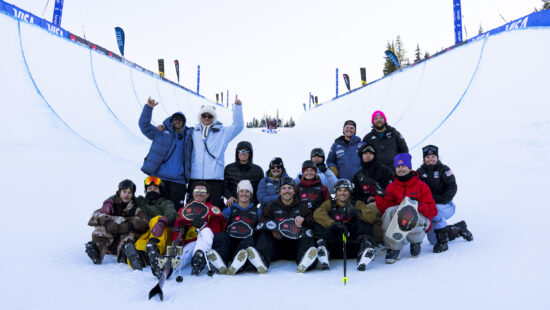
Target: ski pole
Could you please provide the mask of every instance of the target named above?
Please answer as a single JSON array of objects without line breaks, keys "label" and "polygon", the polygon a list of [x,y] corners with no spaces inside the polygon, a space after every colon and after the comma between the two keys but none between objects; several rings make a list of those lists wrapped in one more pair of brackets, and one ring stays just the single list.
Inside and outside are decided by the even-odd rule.
[{"label": "ski pole", "polygon": [[213,277],[214,273],[214,272],[211,268],[209,260],[207,256],[206,255],[206,254],[203,250],[203,253],[205,253],[206,263],[208,270],[207,274],[209,277]]},{"label": "ski pole", "polygon": [[347,252],[346,247],[347,241],[346,234],[344,233],[342,233],[343,243],[343,257],[344,275],[342,280],[345,286],[347,283],[348,279],[346,275],[347,259]]}]

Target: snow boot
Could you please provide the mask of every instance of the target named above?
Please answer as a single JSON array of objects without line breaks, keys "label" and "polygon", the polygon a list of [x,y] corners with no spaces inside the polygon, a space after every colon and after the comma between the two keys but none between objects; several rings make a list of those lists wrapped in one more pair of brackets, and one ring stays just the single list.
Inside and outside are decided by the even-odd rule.
[{"label": "snow boot", "polygon": [[412,257],[416,257],[420,255],[421,251],[421,243],[411,243],[410,246],[410,253]]},{"label": "snow boot", "polygon": [[266,274],[268,269],[263,259],[260,254],[254,247],[251,246],[246,249],[246,251],[248,255],[248,259],[250,262],[256,269],[260,274]]},{"label": "snow boot", "polygon": [[361,242],[359,256],[358,254],[357,261],[357,270],[360,271],[364,271],[366,270],[366,266],[373,260],[375,255],[375,251],[372,246],[372,243],[366,238],[364,238]]},{"label": "snow boot", "polygon": [[386,263],[388,264],[392,264],[396,262],[399,258],[400,250],[392,250],[388,249],[387,251],[386,258]]},{"label": "snow boot", "polygon": [[102,263],[99,253],[99,249],[98,251],[97,244],[93,241],[91,241],[85,244],[85,250],[87,254],[93,262],[95,264],[101,264],[101,261]]},{"label": "snow boot", "polygon": [[123,250],[128,262],[132,269],[136,270],[142,270],[144,266],[144,264],[143,260],[141,256],[136,249],[133,243],[128,242],[124,245],[124,249]]},{"label": "snow boot", "polygon": [[448,234],[449,226],[446,227],[441,229],[435,229],[434,232],[436,236],[437,240],[433,248],[433,252],[436,253],[440,253],[448,250]]},{"label": "snow boot", "polygon": [[234,275],[243,267],[246,262],[248,258],[248,254],[246,250],[242,249],[235,255],[234,259],[229,268],[227,272],[228,275]]},{"label": "snow boot", "polygon": [[299,263],[297,268],[297,272],[302,273],[306,271],[315,261],[318,255],[318,250],[314,247],[310,247],[305,253],[301,259]]},{"label": "snow boot", "polygon": [[207,252],[207,257],[210,263],[217,269],[220,274],[226,274],[228,270],[226,265],[220,255],[216,250],[212,249],[208,251]]},{"label": "snow boot", "polygon": [[317,248],[318,254],[317,258],[318,260],[321,265],[321,269],[324,270],[329,270],[330,266],[329,261],[329,255],[328,251],[326,247],[326,243],[324,239],[319,239],[317,242]]},{"label": "snow boot", "polygon": [[381,255],[387,252],[387,247],[382,243],[377,243],[374,248],[375,250],[375,254],[377,255]]},{"label": "snow boot", "polygon": [[157,244],[160,241],[156,238],[151,238],[148,242],[146,246],[146,251],[149,263],[151,266],[151,270],[154,275],[159,279],[162,273],[162,269],[160,266],[159,260],[160,258],[160,254],[158,249]]},{"label": "snow boot", "polygon": [[206,262],[206,257],[205,253],[201,250],[197,250],[194,254],[191,261],[191,265],[192,269],[191,274],[197,276],[198,276],[201,272],[206,266],[207,260]]},{"label": "snow boot", "polygon": [[465,221],[461,221],[451,226],[450,225],[449,236],[449,241],[451,241],[458,237],[462,237],[466,240],[469,241],[473,241],[473,236],[471,232],[467,229],[467,225]]}]

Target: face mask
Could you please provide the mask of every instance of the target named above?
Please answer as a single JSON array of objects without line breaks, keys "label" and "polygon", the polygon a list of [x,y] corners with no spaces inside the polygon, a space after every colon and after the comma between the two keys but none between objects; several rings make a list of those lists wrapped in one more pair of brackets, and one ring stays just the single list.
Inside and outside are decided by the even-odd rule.
[{"label": "face mask", "polygon": [[160,199],[160,194],[155,191],[151,191],[146,194],[146,197],[149,201],[153,201],[158,199],[159,197]]}]

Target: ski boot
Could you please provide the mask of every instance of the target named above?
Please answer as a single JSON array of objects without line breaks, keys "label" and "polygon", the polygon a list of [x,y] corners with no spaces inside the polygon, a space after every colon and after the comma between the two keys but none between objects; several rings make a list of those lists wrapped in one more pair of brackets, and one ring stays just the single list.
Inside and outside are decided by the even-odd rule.
[{"label": "ski boot", "polygon": [[318,255],[318,250],[314,247],[310,247],[305,253],[301,259],[299,263],[297,268],[297,272],[302,273],[304,273],[315,261]]},{"label": "ski boot", "polygon": [[386,263],[388,264],[392,264],[396,262],[399,258],[400,250],[392,250],[388,249],[387,251],[386,258]]},{"label": "ski boot", "polygon": [[159,264],[160,254],[157,245],[159,241],[157,238],[151,238],[148,242],[146,246],[146,251],[149,263],[151,266],[151,270],[155,277],[160,278],[160,277],[162,273],[162,269]]},{"label": "ski boot", "polygon": [[319,239],[317,242],[317,248],[318,254],[317,258],[321,265],[321,269],[324,270],[329,270],[330,267],[329,262],[329,255],[328,251],[326,247],[326,243],[324,239]]},{"label": "ski boot", "polygon": [[446,227],[441,229],[435,229],[434,232],[436,236],[437,240],[438,241],[434,244],[433,251],[435,253],[440,253],[448,250],[448,234],[449,226]]},{"label": "ski boot", "polygon": [[449,226],[450,227],[448,235],[449,237],[449,241],[451,241],[457,238],[458,237],[462,237],[466,240],[469,241],[473,241],[473,236],[471,232],[467,229],[467,225],[465,221],[461,221],[453,225]]},{"label": "ski boot", "polygon": [[101,259],[99,253],[99,249],[98,251],[97,244],[93,241],[91,241],[85,244],[86,251],[87,254],[93,262],[95,264],[101,264]]},{"label": "ski boot", "polygon": [[199,276],[200,272],[205,268],[207,262],[205,253],[201,250],[197,250],[194,254],[191,261],[192,270],[191,273],[192,275]]},{"label": "ski boot", "polygon": [[266,274],[268,269],[263,259],[260,254],[254,247],[251,246],[246,249],[247,255],[248,253],[248,258],[251,264],[255,267],[259,274]]},{"label": "ski boot", "polygon": [[226,274],[228,270],[226,265],[220,255],[216,250],[212,249],[210,249],[207,253],[207,257],[211,264],[217,269],[220,274]]},{"label": "ski boot", "polygon": [[411,243],[410,246],[410,253],[412,257],[416,257],[420,255],[421,251],[421,243]]},{"label": "ski boot", "polygon": [[366,270],[366,266],[373,260],[375,255],[375,251],[372,246],[372,243],[366,238],[364,238],[361,242],[360,248],[360,252],[357,259],[357,270],[360,271],[364,271]]},{"label": "ski boot", "polygon": [[243,267],[247,260],[248,256],[248,254],[246,250],[242,249],[235,255],[234,259],[229,268],[227,272],[228,275],[234,275]]},{"label": "ski boot", "polygon": [[133,243],[128,242],[124,245],[124,249],[123,250],[128,262],[132,269],[142,270],[144,266],[143,260],[141,256],[136,249]]}]

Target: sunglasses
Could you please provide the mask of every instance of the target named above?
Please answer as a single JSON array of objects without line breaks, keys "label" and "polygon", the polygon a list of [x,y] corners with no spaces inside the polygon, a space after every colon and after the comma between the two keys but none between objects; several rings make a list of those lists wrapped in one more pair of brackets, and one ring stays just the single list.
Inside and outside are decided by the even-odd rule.
[{"label": "sunglasses", "polygon": [[205,195],[207,194],[207,190],[205,189],[195,189],[194,188],[193,193],[196,195],[200,194]]},{"label": "sunglasses", "polygon": [[270,169],[282,169],[282,167],[280,166],[273,165],[275,166],[271,166]]},{"label": "sunglasses", "polygon": [[213,115],[209,114],[203,114],[202,113],[201,118],[206,119],[213,119]]},{"label": "sunglasses", "polygon": [[162,182],[160,178],[154,176],[150,176],[145,179],[145,186],[149,186],[149,185],[153,184],[158,187],[160,186]]},{"label": "sunglasses", "polygon": [[173,117],[172,120],[173,122],[178,121],[182,122],[185,120],[183,118],[179,117]]},{"label": "sunglasses", "polygon": [[250,153],[250,151],[246,149],[242,149],[237,152],[240,154],[246,154]]}]

